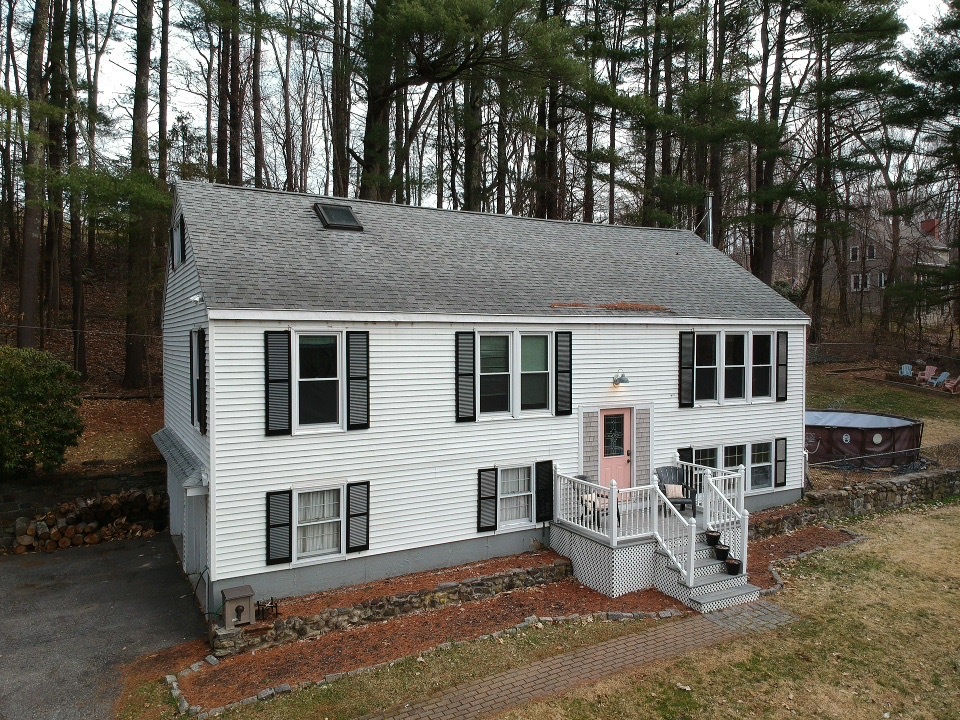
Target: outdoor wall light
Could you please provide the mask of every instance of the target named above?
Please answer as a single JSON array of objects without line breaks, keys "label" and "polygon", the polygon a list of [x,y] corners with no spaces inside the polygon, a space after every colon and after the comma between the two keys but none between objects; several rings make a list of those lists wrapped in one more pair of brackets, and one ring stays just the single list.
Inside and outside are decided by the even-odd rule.
[{"label": "outdoor wall light", "polygon": [[616,374],[613,377],[613,384],[615,387],[624,384],[629,384],[630,380],[629,379],[622,370],[618,370]]}]

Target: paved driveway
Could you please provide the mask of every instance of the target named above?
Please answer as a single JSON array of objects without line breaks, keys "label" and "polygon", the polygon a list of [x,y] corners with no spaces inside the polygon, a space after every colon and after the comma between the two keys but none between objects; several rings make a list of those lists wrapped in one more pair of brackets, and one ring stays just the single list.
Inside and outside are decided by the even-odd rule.
[{"label": "paved driveway", "polygon": [[120,687],[118,667],[142,655],[203,636],[203,623],[189,586],[180,569],[168,535],[146,540],[132,540],[79,548],[51,554],[0,557],[0,720],[34,720],[38,718],[84,720],[108,717]]}]

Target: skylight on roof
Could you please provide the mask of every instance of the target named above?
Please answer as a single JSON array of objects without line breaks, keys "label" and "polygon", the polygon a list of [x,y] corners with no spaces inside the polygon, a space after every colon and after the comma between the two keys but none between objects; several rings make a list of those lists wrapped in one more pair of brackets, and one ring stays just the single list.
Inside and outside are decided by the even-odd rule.
[{"label": "skylight on roof", "polygon": [[350,206],[327,203],[315,203],[313,207],[325,228],[332,229],[363,230],[363,227],[357,219]]}]

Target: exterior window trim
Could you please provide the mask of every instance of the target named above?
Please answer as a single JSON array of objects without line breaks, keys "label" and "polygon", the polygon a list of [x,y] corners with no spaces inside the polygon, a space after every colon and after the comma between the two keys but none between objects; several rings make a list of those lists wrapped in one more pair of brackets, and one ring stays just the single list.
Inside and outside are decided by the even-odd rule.
[{"label": "exterior window trim", "polygon": [[[750,402],[761,402],[771,400],[775,398],[777,348],[775,332],[757,332],[751,331],[749,334],[749,341],[750,345],[749,352],[750,361],[749,386],[747,390],[747,396]],[[770,346],[770,357],[768,365],[757,365],[754,361],[754,337],[764,335],[769,338]],[[755,397],[753,393],[753,376],[755,367],[767,367],[769,371],[769,392],[765,395],[759,395]]]},{"label": "exterior window trim", "polygon": [[[479,330],[475,332],[475,350],[474,369],[476,380],[474,392],[477,422],[508,417],[552,416],[556,405],[556,389],[555,332],[546,330]],[[480,408],[480,389],[482,374],[480,368],[480,349],[481,337],[504,336],[508,337],[509,389],[508,410],[483,412]],[[526,336],[545,337],[547,346],[547,408],[521,410],[522,372],[522,338]]]},{"label": "exterior window trim", "polygon": [[[710,332],[692,331],[694,336],[694,365],[693,370],[694,396],[695,398],[696,372],[699,367],[709,367],[696,365],[696,338],[702,335],[715,335],[717,339],[717,348],[715,360],[717,399],[713,400],[703,399],[693,401],[693,407],[706,407],[763,403],[775,401],[777,362],[777,330],[755,330],[739,329]],[[726,398],[726,359],[725,354],[727,337],[733,335],[744,335],[744,396],[739,398]],[[771,390],[768,395],[753,396],[753,340],[756,335],[765,335],[770,337],[771,346],[770,365],[770,376]],[[737,365],[729,367],[742,367]]]},{"label": "exterior window trim", "polygon": [[[318,328],[294,330],[291,334],[290,380],[291,384],[291,434],[313,434],[346,431],[346,407],[347,400],[345,374],[346,370],[345,353],[345,331],[341,329]],[[337,340],[337,378],[338,417],[337,422],[301,424],[299,419],[300,391],[300,374],[299,339],[303,336],[335,336]]]},{"label": "exterior window trim", "polygon": [[852,245],[849,249],[849,262],[859,262],[859,253],[860,247],[857,245]]},{"label": "exterior window trim", "polygon": [[[523,527],[530,527],[536,525],[536,472],[535,463],[516,463],[496,466],[497,474],[497,530],[507,531]],[[509,497],[520,497],[530,495],[530,514],[529,519],[522,519],[506,521],[501,518],[501,504],[503,499]],[[528,470],[529,488],[528,492],[503,495],[502,488],[503,470],[524,469]]]},{"label": "exterior window trim", "polygon": [[200,387],[200,350],[199,339],[200,335],[199,328],[195,328],[190,331],[189,340],[190,344],[189,353],[189,373],[191,412],[191,425],[198,433],[202,433],[201,405],[199,393],[206,390]]},{"label": "exterior window trim", "polygon": [[866,260],[872,260],[876,259],[876,245],[872,243],[867,245],[866,252]]},{"label": "exterior window trim", "polygon": [[[775,454],[775,440],[771,438],[761,438],[755,441],[740,442],[736,441],[714,445],[693,446],[693,456],[696,457],[696,453],[713,450],[717,453],[717,461],[719,469],[732,470],[737,468],[727,466],[724,459],[725,451],[729,448],[744,446],[744,491],[745,495],[756,495],[784,490],[786,486],[776,487],[775,482],[776,461]],[[770,468],[770,484],[766,487],[752,489],[752,456],[753,446],[767,444],[770,448],[770,460],[768,464]]]},{"label": "exterior window trim", "polygon": [[[346,526],[347,522],[346,511],[346,500],[347,496],[346,483],[300,483],[291,488],[292,492],[291,509],[291,533],[292,537],[291,564],[296,565],[304,565],[321,563],[341,559],[346,556]],[[336,521],[340,523],[339,549],[335,552],[301,557],[299,553],[299,529],[301,525],[299,519],[300,495],[312,492],[322,492],[336,489],[339,493],[339,515]],[[322,522],[335,522],[331,520]]]},{"label": "exterior window trim", "polygon": [[[723,360],[721,371],[718,371],[718,380],[720,387],[718,402],[722,405],[728,403],[733,404],[745,403],[749,401],[750,393],[751,367],[749,363],[751,348],[751,333],[747,331],[721,331],[722,356]],[[742,336],[744,340],[743,361],[742,365],[726,365],[726,349],[727,337]],[[739,368],[743,370],[743,397],[726,397],[726,371],[728,367],[732,369]]]},{"label": "exterior window trim", "polygon": [[[720,355],[724,340],[724,332],[694,332],[693,368],[693,398],[694,406],[709,406],[722,404],[723,390],[723,382],[721,378],[723,365],[720,361]],[[714,365],[699,365],[697,357],[697,342],[699,337],[711,335],[715,338],[714,358]],[[698,372],[701,368],[705,370],[714,369],[714,398],[697,398],[697,378]]]}]

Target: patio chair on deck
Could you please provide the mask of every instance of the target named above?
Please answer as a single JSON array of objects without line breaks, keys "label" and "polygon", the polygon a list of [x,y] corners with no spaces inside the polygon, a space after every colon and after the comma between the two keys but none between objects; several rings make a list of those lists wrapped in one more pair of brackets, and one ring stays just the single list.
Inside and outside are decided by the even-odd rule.
[{"label": "patio chair on deck", "polygon": [[949,372],[945,371],[940,374],[940,375],[933,379],[929,381],[930,386],[934,388],[938,387],[943,386],[949,377]]},{"label": "patio chair on deck", "polygon": [[694,493],[689,484],[685,483],[680,468],[675,466],[664,466],[655,469],[660,490],[674,506],[682,510],[686,508],[687,504],[694,506]]},{"label": "patio chair on deck", "polygon": [[903,378],[913,378],[913,366],[910,364],[902,364],[899,375]]},{"label": "patio chair on deck", "polygon": [[938,369],[936,366],[931,365],[927,365],[924,370],[919,373],[916,378],[917,384],[923,384],[930,381],[937,375]]}]

